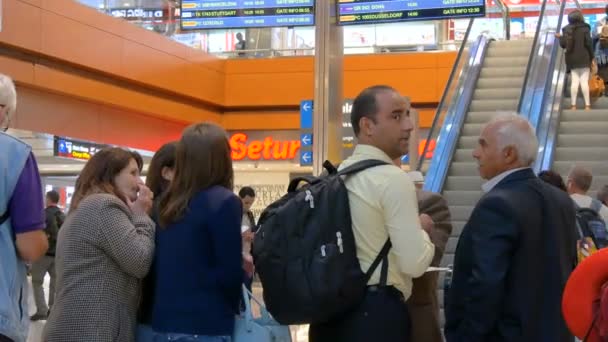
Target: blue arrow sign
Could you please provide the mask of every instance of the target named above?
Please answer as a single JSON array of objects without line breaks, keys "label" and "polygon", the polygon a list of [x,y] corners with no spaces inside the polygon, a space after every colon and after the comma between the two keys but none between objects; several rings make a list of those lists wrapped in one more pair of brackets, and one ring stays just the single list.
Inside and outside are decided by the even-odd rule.
[{"label": "blue arrow sign", "polygon": [[313,161],[313,156],[312,151],[302,151],[300,155],[300,164],[301,166],[308,165],[312,165]]},{"label": "blue arrow sign", "polygon": [[301,145],[304,146],[312,146],[313,140],[313,135],[308,133],[305,133],[301,134]]},{"label": "blue arrow sign", "polygon": [[305,101],[301,101],[300,108],[300,123],[301,129],[312,129],[313,127],[313,101],[311,100],[303,100]]}]

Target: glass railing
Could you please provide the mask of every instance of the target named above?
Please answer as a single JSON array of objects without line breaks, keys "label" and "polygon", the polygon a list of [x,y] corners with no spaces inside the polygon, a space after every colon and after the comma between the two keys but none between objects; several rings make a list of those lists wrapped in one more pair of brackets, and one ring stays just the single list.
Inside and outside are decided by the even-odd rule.
[{"label": "glass railing", "polygon": [[535,127],[538,119],[535,114],[540,108],[553,53],[557,43],[555,35],[559,28],[564,6],[557,0],[544,0],[541,6],[532,47],[521,92],[520,101],[518,108],[518,112],[530,120]]},{"label": "glass railing", "polygon": [[[487,18],[479,19],[471,19],[460,48],[458,54],[434,117],[432,124],[416,169],[425,172],[428,165],[429,169],[426,178],[425,189],[432,191],[440,191],[446,176],[448,167],[464,117],[468,109],[483,60],[490,39],[510,39],[510,18],[508,8],[502,0],[497,0],[493,6],[488,1]],[[502,34],[490,34],[488,27],[489,22],[495,25],[502,26]],[[432,143],[436,146],[429,165],[429,149]]]},{"label": "glass railing", "polygon": [[[534,168],[536,172],[550,168],[552,164],[562,107],[562,103],[566,77],[565,55],[556,38],[554,38],[555,42],[552,52],[548,70],[546,77],[545,90],[542,94],[542,104],[538,109],[538,113],[531,114],[532,122],[535,126],[539,143],[539,150]],[[575,10],[581,10],[582,7],[578,0],[567,0],[562,3],[562,9],[558,21],[558,27],[566,26],[569,13]]]},{"label": "glass railing", "polygon": [[[314,27],[233,29],[181,30],[180,2],[176,0],[73,0],[80,3],[94,8],[104,14],[125,20],[134,25],[159,34],[197,50],[224,58],[262,58],[308,56],[314,55]],[[389,24],[376,24],[344,26],[344,54],[378,54],[427,51],[456,51],[462,40],[468,19],[456,19],[452,20],[404,22]],[[508,13],[508,7],[502,10],[493,4],[487,9],[490,19],[480,19],[485,25],[479,22],[473,34],[476,38],[482,31],[489,31],[488,35],[492,38],[502,39],[503,29],[509,30],[510,26],[503,23]],[[246,50],[236,50],[236,36],[239,32],[246,40]]]}]

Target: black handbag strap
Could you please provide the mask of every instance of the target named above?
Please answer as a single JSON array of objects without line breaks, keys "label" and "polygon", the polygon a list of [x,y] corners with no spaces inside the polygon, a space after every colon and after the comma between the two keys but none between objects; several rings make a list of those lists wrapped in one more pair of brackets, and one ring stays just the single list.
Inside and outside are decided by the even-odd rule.
[{"label": "black handbag strap", "polygon": [[383,262],[381,272],[381,276],[380,285],[385,286],[387,282],[388,264],[388,254],[392,246],[390,239],[387,240],[379,253],[373,262],[368,270],[365,275],[366,279],[366,283],[368,282],[380,263],[382,260]]}]

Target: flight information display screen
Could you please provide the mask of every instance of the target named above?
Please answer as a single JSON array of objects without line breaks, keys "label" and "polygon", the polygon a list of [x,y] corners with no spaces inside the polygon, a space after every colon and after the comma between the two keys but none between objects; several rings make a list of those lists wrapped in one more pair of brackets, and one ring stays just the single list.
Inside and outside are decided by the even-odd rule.
[{"label": "flight information display screen", "polygon": [[338,19],[339,24],[344,25],[399,22],[401,21],[432,20],[473,17],[481,17],[485,16],[485,0],[339,0],[337,5]]},{"label": "flight information display screen", "polygon": [[315,0],[201,0],[183,0],[181,6],[181,13],[182,17],[181,24],[183,30],[218,29],[235,28],[268,27],[314,26],[314,7]]}]

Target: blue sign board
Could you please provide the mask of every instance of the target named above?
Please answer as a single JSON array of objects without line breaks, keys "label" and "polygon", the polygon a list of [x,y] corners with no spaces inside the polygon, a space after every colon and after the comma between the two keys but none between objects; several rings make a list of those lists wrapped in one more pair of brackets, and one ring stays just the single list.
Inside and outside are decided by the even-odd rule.
[{"label": "blue sign board", "polygon": [[312,165],[313,163],[313,155],[312,151],[302,151],[300,154],[300,165],[304,166],[305,165]]},{"label": "blue sign board", "polygon": [[300,108],[300,128],[303,129],[313,129],[313,101],[311,100],[303,100],[305,101],[301,101]]},{"label": "blue sign board", "polygon": [[308,166],[313,164],[313,154],[312,150],[313,144],[313,112],[314,104],[313,100],[303,100],[300,104],[300,141],[301,145],[300,154],[300,166]]},{"label": "blue sign board", "polygon": [[301,144],[301,146],[312,146],[313,139],[313,135],[309,133],[305,133],[301,134],[301,140],[300,138]]},{"label": "blue sign board", "polygon": [[181,6],[181,25],[183,30],[230,28],[271,27],[314,26],[314,18],[315,0],[235,0],[229,1],[207,0],[183,0]]},{"label": "blue sign board", "polygon": [[452,18],[475,17],[481,17],[485,16],[485,0],[372,0],[360,0],[356,1],[348,0],[339,0],[337,5],[338,9],[338,22],[343,25],[380,23],[406,21],[421,20],[432,20]]}]

